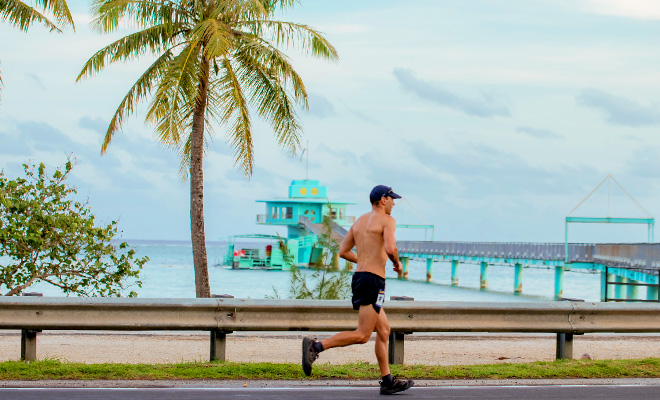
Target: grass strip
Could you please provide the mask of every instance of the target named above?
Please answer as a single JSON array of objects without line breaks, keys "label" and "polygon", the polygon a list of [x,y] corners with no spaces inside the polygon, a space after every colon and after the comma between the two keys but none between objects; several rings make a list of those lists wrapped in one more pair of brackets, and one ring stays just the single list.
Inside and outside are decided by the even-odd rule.
[{"label": "grass strip", "polygon": [[[294,379],[379,379],[378,365],[367,363],[345,364],[341,365],[315,364],[312,376],[308,378],[303,374],[299,364],[270,363],[202,362],[171,364],[90,364],[72,363],[55,360],[47,360],[27,363],[20,361],[0,362],[0,380],[118,380],[143,380],[231,379],[244,380],[263,379],[281,380]],[[531,379],[554,378],[641,378],[660,377],[660,358],[647,358],[638,360],[561,360],[550,362],[517,363],[482,365],[448,366],[408,365],[393,365],[391,369],[394,375],[408,378],[425,379]]]}]

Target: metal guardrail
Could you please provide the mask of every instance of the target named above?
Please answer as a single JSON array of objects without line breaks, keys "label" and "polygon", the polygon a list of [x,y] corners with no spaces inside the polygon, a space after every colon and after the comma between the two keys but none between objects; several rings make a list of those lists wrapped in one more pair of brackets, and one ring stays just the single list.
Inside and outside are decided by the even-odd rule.
[{"label": "metal guardrail", "polygon": [[[333,332],[356,329],[357,314],[347,301],[221,299],[148,299],[92,298],[0,297],[0,329],[59,330],[117,330],[140,331],[177,330],[207,330],[212,332],[211,359],[224,359],[226,344],[225,335],[234,331],[324,331]],[[660,332],[660,304],[625,304],[564,302],[528,303],[505,303],[390,301],[385,304],[392,332],[519,332],[573,334],[604,332]],[[36,336],[33,350],[26,353],[36,355]]]}]

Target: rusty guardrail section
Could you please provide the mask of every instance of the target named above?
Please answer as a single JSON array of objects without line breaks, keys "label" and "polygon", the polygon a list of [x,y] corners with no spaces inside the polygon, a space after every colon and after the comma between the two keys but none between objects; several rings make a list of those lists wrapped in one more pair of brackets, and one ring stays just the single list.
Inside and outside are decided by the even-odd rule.
[{"label": "rusty guardrail section", "polygon": [[[0,297],[0,329],[21,329],[36,332],[43,330],[128,330],[133,331],[184,330],[207,330],[212,332],[211,359],[225,359],[225,336],[233,331],[327,331],[332,332],[355,329],[357,325],[357,314],[347,301],[218,299],[145,299],[97,298]],[[390,301],[385,305],[392,332],[510,332],[555,333],[566,338],[566,348],[557,354],[559,358],[571,355],[572,334],[603,332],[625,333],[660,332],[660,304],[628,304],[573,302],[568,301],[556,302],[513,303]],[[27,353],[36,359],[36,333],[32,342],[25,344],[29,349]],[[395,359],[403,362],[403,346],[398,344],[400,353]]]}]

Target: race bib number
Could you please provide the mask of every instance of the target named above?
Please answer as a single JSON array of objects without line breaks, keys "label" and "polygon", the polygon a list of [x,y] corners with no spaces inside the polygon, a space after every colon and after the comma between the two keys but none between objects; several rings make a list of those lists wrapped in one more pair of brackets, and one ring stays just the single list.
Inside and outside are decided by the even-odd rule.
[{"label": "race bib number", "polygon": [[385,297],[385,293],[383,289],[382,288],[379,292],[377,299],[375,304],[380,307],[382,307]]}]

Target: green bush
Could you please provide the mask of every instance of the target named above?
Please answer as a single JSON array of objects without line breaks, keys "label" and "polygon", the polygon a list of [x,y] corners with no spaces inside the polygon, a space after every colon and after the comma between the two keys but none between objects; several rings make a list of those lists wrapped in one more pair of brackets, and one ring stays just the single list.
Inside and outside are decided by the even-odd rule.
[{"label": "green bush", "polygon": [[[293,262],[293,257],[280,237],[280,246],[283,250],[284,262],[289,266],[291,275],[289,294],[289,298],[298,299],[320,299],[324,300],[347,299],[350,295],[350,282],[353,266],[351,262],[346,262],[344,268],[339,271],[336,261],[336,256],[339,250],[339,245],[336,240],[332,238],[332,220],[330,215],[323,215],[323,230],[315,246],[323,248],[323,252],[318,261],[312,267],[312,273],[308,275],[304,274]],[[279,298],[279,293],[274,288],[275,294],[272,298]]]},{"label": "green bush", "polygon": [[[23,164],[25,176],[11,180],[5,177],[4,171],[0,171],[0,258],[0,290],[4,290],[4,295],[18,295],[35,283],[44,282],[58,287],[65,293],[86,296],[121,296],[128,281],[140,288],[141,282],[137,278],[144,263],[148,261],[148,257],[138,258],[125,242],[116,246],[111,242],[117,233],[117,222],[113,221],[106,226],[96,226],[94,217],[88,204],[74,199],[77,189],[66,186],[65,182],[73,167],[69,160],[62,170],[58,168],[52,176],[48,176],[44,164],[34,165]],[[129,291],[128,296],[136,296],[135,291]]]}]

